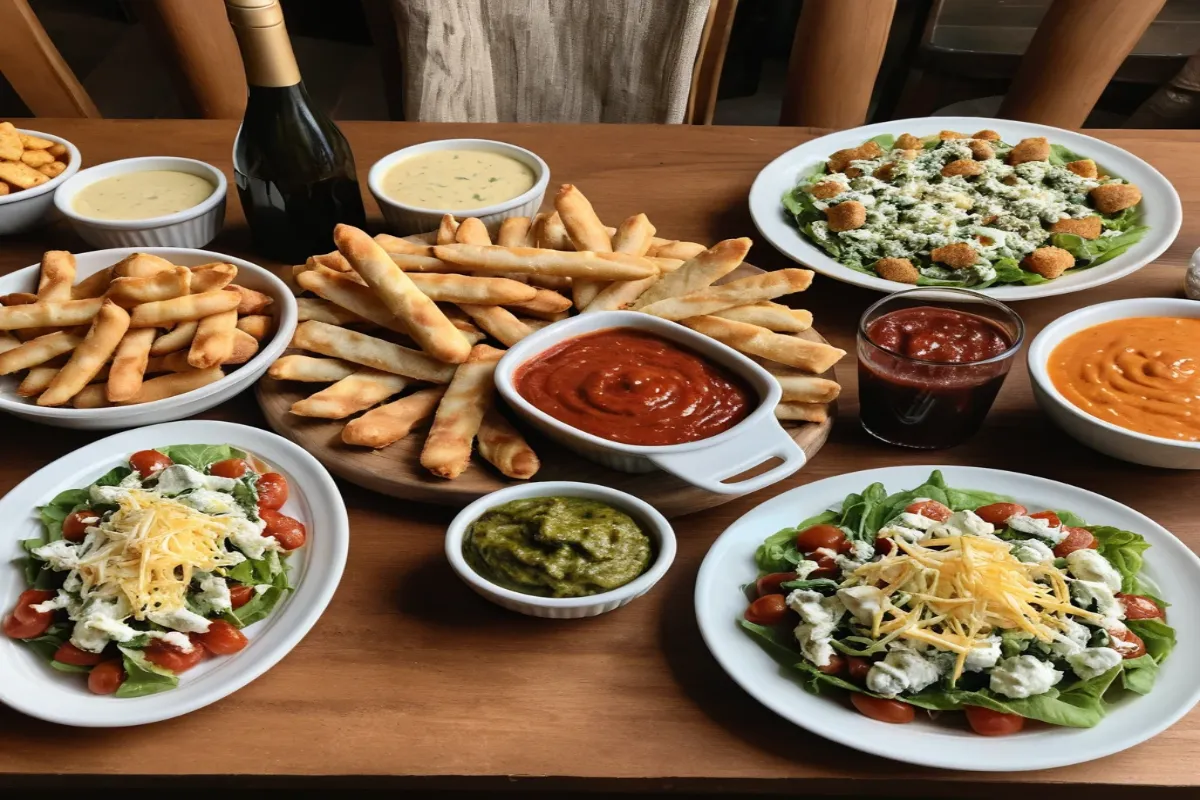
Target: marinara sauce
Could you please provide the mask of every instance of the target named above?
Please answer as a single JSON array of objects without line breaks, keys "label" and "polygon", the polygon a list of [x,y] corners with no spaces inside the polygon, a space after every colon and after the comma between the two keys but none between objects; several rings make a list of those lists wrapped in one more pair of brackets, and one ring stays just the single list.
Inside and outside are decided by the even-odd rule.
[{"label": "marinara sauce", "polygon": [[978,430],[998,392],[1012,360],[1000,357],[1014,348],[1014,336],[994,320],[951,308],[919,306],[889,312],[867,323],[859,349],[861,420],[867,431],[890,443],[919,448],[940,448],[958,444]]},{"label": "marinara sauce", "polygon": [[755,393],[742,379],[689,349],[645,331],[615,328],[579,336],[565,341],[523,364],[514,375],[515,390],[535,407],[570,426],[608,440],[630,445],[661,446],[703,440],[731,428],[751,413],[755,403]]}]

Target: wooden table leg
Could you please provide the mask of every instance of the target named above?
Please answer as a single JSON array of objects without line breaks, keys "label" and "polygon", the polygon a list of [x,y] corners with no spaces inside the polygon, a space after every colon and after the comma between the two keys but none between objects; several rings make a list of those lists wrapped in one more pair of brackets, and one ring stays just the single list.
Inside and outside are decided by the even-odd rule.
[{"label": "wooden table leg", "polygon": [[864,124],[872,92],[883,56],[897,0],[805,0],[793,42],[780,124],[842,129]]},{"label": "wooden table leg", "polygon": [[1081,127],[1116,71],[1165,4],[1165,0],[1056,0],[1040,24],[1024,56],[999,112],[999,116],[1068,128]]},{"label": "wooden table leg", "polygon": [[152,0],[138,3],[136,7],[143,20],[164,41],[163,49],[172,60],[189,97],[185,98],[185,106],[190,103],[194,112],[205,119],[239,119],[243,116],[247,94],[247,87],[241,58],[233,32],[227,18],[222,0]]},{"label": "wooden table leg", "polygon": [[33,114],[37,116],[69,118],[102,116],[96,105],[52,42],[26,0],[0,0],[0,71]]}]

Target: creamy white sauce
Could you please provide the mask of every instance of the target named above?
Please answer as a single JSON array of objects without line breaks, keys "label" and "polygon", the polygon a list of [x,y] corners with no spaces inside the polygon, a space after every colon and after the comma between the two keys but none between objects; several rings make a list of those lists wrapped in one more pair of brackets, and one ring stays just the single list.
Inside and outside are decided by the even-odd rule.
[{"label": "creamy white sauce", "polygon": [[111,176],[97,181],[81,189],[74,198],[73,207],[78,214],[89,218],[113,220],[141,220],[173,214],[196,206],[212,195],[216,188],[212,182],[203,177],[184,172],[168,170],[147,170]]},{"label": "creamy white sauce", "polygon": [[502,153],[470,150],[440,150],[417,155],[397,163],[384,175],[382,188],[385,195],[398,202],[415,207],[442,210],[467,210],[481,208],[513,199],[532,188],[536,180],[533,170],[523,162]]}]

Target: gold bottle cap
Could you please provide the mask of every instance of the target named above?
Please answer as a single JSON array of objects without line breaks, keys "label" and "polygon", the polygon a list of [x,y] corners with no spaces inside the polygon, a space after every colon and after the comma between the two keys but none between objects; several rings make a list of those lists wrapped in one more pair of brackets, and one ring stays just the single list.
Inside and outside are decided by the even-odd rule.
[{"label": "gold bottle cap", "polygon": [[291,86],[300,82],[300,75],[286,30],[282,8],[277,0],[225,0],[227,14],[237,36],[241,49],[248,82],[252,86],[277,87]]}]

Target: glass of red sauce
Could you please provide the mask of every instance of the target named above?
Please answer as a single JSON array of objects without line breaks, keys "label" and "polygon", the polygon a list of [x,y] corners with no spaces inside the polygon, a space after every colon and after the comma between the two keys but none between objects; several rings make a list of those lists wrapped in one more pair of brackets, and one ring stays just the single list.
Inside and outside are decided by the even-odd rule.
[{"label": "glass of red sauce", "polygon": [[1024,339],[1024,323],[1008,306],[978,293],[960,289],[928,287],[897,292],[875,303],[862,315],[857,336],[859,371],[860,419],[865,430],[882,441],[901,446],[923,449],[940,449],[960,444],[979,430]]}]

